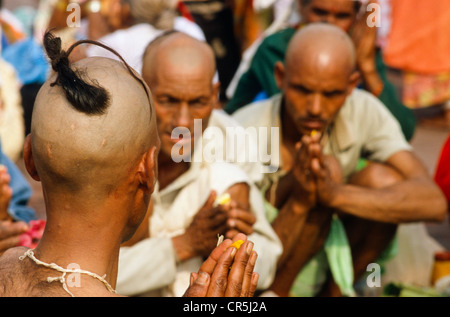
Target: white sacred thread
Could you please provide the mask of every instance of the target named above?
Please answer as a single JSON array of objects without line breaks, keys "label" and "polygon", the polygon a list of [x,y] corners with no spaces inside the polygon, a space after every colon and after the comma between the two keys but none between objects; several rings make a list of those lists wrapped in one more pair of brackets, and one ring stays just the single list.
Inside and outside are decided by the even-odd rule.
[{"label": "white sacred thread", "polygon": [[46,282],[50,283],[56,281],[60,281],[62,284],[65,291],[73,297],[76,297],[68,290],[66,282],[65,277],[67,273],[74,273],[85,274],[97,279],[102,282],[111,293],[117,293],[105,279],[106,274],[102,277],[95,273],[88,271],[80,269],[65,269],[61,267],[54,263],[48,263],[41,261],[35,257],[32,249],[28,249],[23,255],[19,257],[20,262],[27,257],[28,257],[38,265],[42,265],[43,266],[63,273],[63,275],[59,277],[48,277]]}]

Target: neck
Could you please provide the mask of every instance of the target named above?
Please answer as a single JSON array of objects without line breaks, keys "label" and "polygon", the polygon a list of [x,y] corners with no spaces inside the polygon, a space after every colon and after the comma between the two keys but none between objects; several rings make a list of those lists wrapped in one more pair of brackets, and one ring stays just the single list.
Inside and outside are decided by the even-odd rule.
[{"label": "neck", "polygon": [[[35,250],[35,255],[39,260],[49,263],[53,262],[64,268],[77,264],[78,268],[102,276],[106,274],[105,280],[115,289],[118,267],[118,259],[120,247],[122,240],[123,224],[121,228],[119,223],[124,223],[117,219],[112,219],[111,215],[118,215],[117,208],[128,208],[119,204],[110,208],[85,209],[82,204],[70,203],[78,207],[75,211],[62,203],[53,205],[46,198],[47,212],[47,221],[45,230],[42,238]],[[83,279],[84,285],[90,287],[103,287],[102,283],[86,275]],[[109,217],[101,216],[99,215],[109,215]],[[93,217],[86,215],[94,215]]]},{"label": "neck", "polygon": [[188,170],[190,166],[190,162],[185,162],[183,161],[178,163],[173,161],[170,157],[167,157],[161,153],[158,158],[158,176],[159,190],[163,189]]}]

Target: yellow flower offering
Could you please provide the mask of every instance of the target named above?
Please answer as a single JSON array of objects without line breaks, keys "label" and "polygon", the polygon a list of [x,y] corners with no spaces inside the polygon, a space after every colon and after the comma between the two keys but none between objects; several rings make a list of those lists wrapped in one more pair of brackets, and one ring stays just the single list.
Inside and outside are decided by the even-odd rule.
[{"label": "yellow flower offering", "polygon": [[230,203],[231,201],[231,197],[229,193],[224,193],[216,199],[215,203],[218,205],[226,205]]},{"label": "yellow flower offering", "polygon": [[235,247],[238,251],[239,249],[244,242],[243,240],[239,240],[235,241],[232,245],[229,246],[231,247]]}]

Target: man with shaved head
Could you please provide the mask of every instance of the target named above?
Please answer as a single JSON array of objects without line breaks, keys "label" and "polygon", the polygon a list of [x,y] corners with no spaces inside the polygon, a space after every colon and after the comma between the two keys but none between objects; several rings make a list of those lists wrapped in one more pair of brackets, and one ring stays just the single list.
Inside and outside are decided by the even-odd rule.
[{"label": "man with shaved head", "polygon": [[[368,11],[365,6],[361,9],[361,0],[293,0],[298,2],[299,14],[302,20],[296,25],[292,25],[264,38],[254,55],[248,68],[239,79],[235,91],[229,96],[230,100],[225,106],[225,110],[230,114],[242,107],[252,102],[255,98],[270,97],[280,92],[273,74],[274,65],[279,61],[283,62],[288,44],[297,30],[311,23],[321,22],[335,25],[350,35],[355,45],[356,51],[356,60],[357,68],[361,75],[360,87],[376,96],[396,118],[400,125],[406,139],[410,140],[414,133],[416,120],[412,110],[402,104],[393,84],[387,78],[387,70],[382,57],[382,52],[376,44],[377,27],[370,26],[368,22],[376,14],[370,6]],[[369,0],[368,4],[376,3],[376,0]]]},{"label": "man with shaved head", "polygon": [[[71,65],[69,61],[69,55],[74,46],[67,52],[61,50],[61,40],[47,33],[44,39],[44,45],[51,61],[54,72],[40,90],[35,103],[31,130],[24,147],[24,158],[28,172],[36,180],[41,181],[46,205],[47,224],[41,241],[34,250],[22,247],[10,249],[0,258],[0,296],[115,296],[119,252],[121,243],[131,238],[146,215],[150,199],[157,177],[157,157],[160,145],[153,102],[148,87],[129,66],[121,62],[105,58],[88,58]],[[251,266],[239,264],[239,269],[229,268],[234,256],[247,263],[249,256],[243,252],[239,253],[223,250],[232,243],[229,239],[226,244],[219,246],[198,272],[193,275],[192,286],[186,293],[191,296],[207,296],[209,282],[216,284],[215,277],[211,275],[214,269],[219,266],[226,267],[221,272],[245,271],[253,279]],[[226,291],[226,287],[222,287],[215,294],[222,297]],[[228,274],[218,274],[227,281]],[[247,240],[242,234],[239,239]],[[241,293],[231,293],[237,297]]]},{"label": "man with shaved head", "polygon": [[[278,263],[277,275],[270,289],[279,296],[322,295],[355,295],[352,284],[364,273],[368,264],[376,261],[393,237],[399,223],[421,221],[442,221],[445,216],[446,205],[442,194],[429,176],[425,167],[413,153],[411,147],[405,139],[398,124],[392,116],[374,96],[356,87],[359,75],[356,69],[355,50],[351,40],[345,32],[333,25],[322,23],[312,23],[297,31],[288,46],[285,63],[277,62],[275,69],[275,78],[281,92],[270,99],[249,105],[236,112],[233,116],[246,127],[253,126],[274,126],[280,128],[280,161],[270,163],[280,168],[276,173],[266,175],[260,188],[266,188],[265,197],[271,204],[274,218],[272,225],[283,243],[283,253]],[[353,265],[349,258],[346,266],[335,265],[345,261],[340,250],[345,249],[345,233],[352,251]],[[321,274],[327,267],[327,259],[334,279],[339,287],[331,279],[329,284],[324,281],[326,276]],[[365,168],[358,168],[358,162],[361,155],[371,161]],[[343,222],[345,232],[340,229]],[[322,284],[325,288],[319,293]]]},{"label": "man with shaved head", "polygon": [[[250,180],[249,174],[260,174],[257,164],[249,163],[234,164],[223,160],[207,160],[205,150],[218,144],[226,145],[226,140],[219,138],[228,136],[225,130],[227,126],[238,127],[237,123],[221,110],[214,110],[218,95],[219,83],[212,81],[216,71],[214,55],[209,45],[180,32],[168,32],[157,39],[148,46],[144,55],[142,74],[154,97],[158,131],[161,139],[161,149],[158,159],[158,181],[154,195],[153,213],[148,222],[143,223],[145,234],[135,245],[122,247],[119,264],[118,288],[123,294],[146,296],[178,296],[189,283],[189,272],[197,269],[205,256],[216,246],[218,234],[230,238],[239,232],[247,234],[254,243],[254,248],[258,255],[255,271],[259,274],[259,288],[267,288],[272,281],[275,271],[277,258],[281,252],[279,240],[265,217],[263,201],[257,189]],[[230,203],[216,205],[215,200],[226,193],[230,195]],[[153,275],[153,281],[144,277]],[[246,136],[241,133],[238,138]],[[246,150],[239,148],[237,152]]]}]

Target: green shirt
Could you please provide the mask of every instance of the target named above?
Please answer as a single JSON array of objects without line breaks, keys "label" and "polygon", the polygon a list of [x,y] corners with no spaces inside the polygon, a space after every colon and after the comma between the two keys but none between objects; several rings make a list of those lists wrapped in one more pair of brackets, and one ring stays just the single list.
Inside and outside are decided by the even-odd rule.
[{"label": "green shirt", "polygon": [[[269,36],[262,41],[253,58],[249,68],[242,76],[239,81],[233,97],[226,105],[225,111],[231,114],[238,109],[252,102],[259,93],[263,92],[269,97],[281,92],[276,84],[274,76],[274,66],[276,62],[284,60],[285,53],[289,42],[296,31],[296,28],[287,28]],[[386,73],[386,67],[383,61],[381,51],[377,49],[376,54],[376,67],[380,77],[384,83],[384,88],[378,98],[387,108],[399,122],[405,138],[409,141],[413,136],[416,124],[416,119],[411,109],[404,106],[398,97],[394,86],[388,81]]]}]

